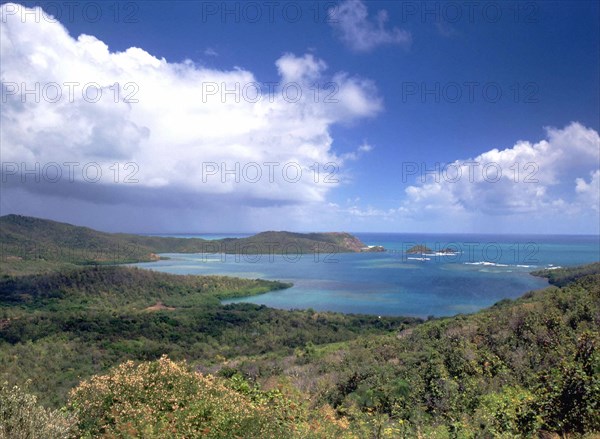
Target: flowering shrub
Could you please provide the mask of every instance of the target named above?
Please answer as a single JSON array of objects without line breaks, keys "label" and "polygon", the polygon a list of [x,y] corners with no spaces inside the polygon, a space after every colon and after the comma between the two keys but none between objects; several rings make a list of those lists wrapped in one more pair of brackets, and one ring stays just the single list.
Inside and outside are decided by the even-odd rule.
[{"label": "flowering shrub", "polygon": [[78,427],[82,436],[105,437],[183,438],[197,437],[210,438],[273,438],[314,437],[343,437],[344,424],[336,421],[334,415],[325,409],[316,412],[323,415],[322,420],[307,419],[306,413],[278,392],[265,392],[260,396],[246,388],[241,392],[234,389],[240,385],[228,385],[226,380],[190,371],[184,363],[175,363],[164,356],[156,361],[137,364],[131,361],[121,364],[106,375],[91,377],[70,392],[69,408],[77,414],[79,419]]},{"label": "flowering shrub", "polygon": [[9,387],[7,383],[0,383],[0,439],[57,439],[68,438],[74,429],[75,421],[72,416],[62,412],[45,409],[37,403],[37,398],[17,386]]}]

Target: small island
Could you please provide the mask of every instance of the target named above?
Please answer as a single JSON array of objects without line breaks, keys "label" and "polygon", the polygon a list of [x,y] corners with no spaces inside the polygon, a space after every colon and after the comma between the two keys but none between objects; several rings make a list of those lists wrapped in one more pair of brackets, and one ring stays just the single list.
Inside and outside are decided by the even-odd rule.
[{"label": "small island", "polygon": [[415,245],[406,251],[407,254],[415,254],[432,253],[432,250],[428,247],[424,245]]},{"label": "small island", "polygon": [[448,247],[442,249],[434,252],[432,249],[424,245],[420,244],[421,245],[416,245],[407,250],[405,254],[424,254],[447,255],[456,255],[456,250]]}]

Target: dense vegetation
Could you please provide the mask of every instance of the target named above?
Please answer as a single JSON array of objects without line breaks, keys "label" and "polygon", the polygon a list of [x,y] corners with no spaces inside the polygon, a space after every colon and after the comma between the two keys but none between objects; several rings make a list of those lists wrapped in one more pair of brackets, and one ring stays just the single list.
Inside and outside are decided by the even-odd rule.
[{"label": "dense vegetation", "polygon": [[[112,234],[100,232],[84,227],[80,227],[48,220],[17,215],[7,215],[0,217],[0,253],[2,265],[7,265],[11,268],[32,267],[34,263],[63,263],[78,264],[151,261],[152,249],[135,241],[136,235]],[[9,268],[4,268],[2,272],[7,272]]]},{"label": "dense vegetation", "polygon": [[[208,437],[235,437],[243,429],[248,437],[280,436],[291,437],[526,437],[540,434],[583,435],[600,431],[600,336],[600,263],[585,267],[552,271],[553,286],[512,301],[507,299],[479,313],[418,323],[410,320],[343,315],[308,311],[279,311],[252,305],[220,306],[218,298],[269,288],[281,288],[284,284],[238,279],[167,275],[128,268],[98,267],[62,273],[5,279],[0,285],[3,318],[1,328],[0,363],[5,379],[21,384],[30,378],[29,387],[47,407],[65,404],[68,390],[72,389],[65,415],[34,405],[30,397],[5,385],[2,390],[10,401],[28,401],[29,410],[43,413],[51,427],[64,430],[66,421],[73,434],[104,434],[111,436],[182,437],[198,433]],[[171,383],[170,393],[151,390],[163,379]],[[139,366],[132,362],[110,369],[125,360],[154,360]],[[188,360],[189,366],[173,363],[164,356]],[[108,373],[108,377],[88,378],[97,373]],[[173,371],[173,376],[156,372],[163,369]],[[193,371],[216,374],[215,379]]]},{"label": "dense vegetation", "polygon": [[149,261],[158,259],[157,253],[222,253],[243,255],[266,254],[283,254],[292,257],[316,253],[332,254],[345,252],[378,251],[383,250],[379,248],[368,249],[358,238],[346,233],[315,233],[305,234],[286,232],[265,232],[246,238],[227,238],[219,240],[207,240],[196,238],[178,238],[106,233],[83,227],[42,219],[17,215],[0,216],[0,274],[29,274],[50,271],[72,265],[103,264]]},{"label": "dense vegetation", "polygon": [[[82,260],[68,261],[55,252],[44,258],[20,259],[11,254],[2,260],[4,276],[0,280],[0,438],[109,437],[336,437],[381,438],[413,437],[440,438],[592,437],[600,431],[600,262],[582,267],[537,272],[553,285],[514,301],[504,300],[481,312],[422,322],[416,319],[322,313],[309,310],[282,311],[251,304],[222,305],[220,299],[257,294],[290,286],[286,283],[215,276],[179,276],[138,269],[105,265],[81,266]],[[43,221],[44,233],[31,232],[31,243],[39,239],[43,247],[59,241],[81,247],[100,232],[54,223],[52,232]],[[2,243],[21,245],[22,236],[2,223]],[[119,241],[124,235],[104,234]]]},{"label": "dense vegetation", "polygon": [[[566,434],[600,431],[600,356],[598,351],[600,319],[600,274],[596,267],[595,273],[578,276],[566,269],[562,277],[574,279],[562,288],[553,287],[530,293],[515,301],[505,300],[487,310],[471,315],[436,320],[391,335],[362,337],[304,366],[301,375],[321,385],[319,396],[339,411],[357,420],[364,419],[356,413],[369,414],[372,420],[397,427],[396,435],[432,437],[526,437],[542,431]],[[305,381],[304,386],[310,388],[314,385]],[[587,273],[590,269],[575,272]]]},{"label": "dense vegetation", "polygon": [[257,294],[290,286],[280,282],[241,279],[218,276],[179,276],[133,268],[100,266],[76,269],[55,273],[13,277],[0,280],[0,379],[18,383],[31,379],[31,388],[37,392],[43,402],[55,405],[64,404],[66,392],[82,378],[102,371],[127,359],[155,359],[166,353],[174,359],[200,360],[203,366],[210,367],[228,358],[259,354],[288,355],[310,343],[320,344],[349,340],[361,333],[384,333],[418,321],[408,318],[383,318],[303,311],[288,312],[250,304],[220,305],[220,299]]},{"label": "dense vegetation", "polygon": [[562,267],[560,268],[550,269],[533,272],[532,274],[536,276],[548,278],[549,282],[553,285],[561,287],[573,282],[585,276],[600,273],[600,262],[597,263],[589,264],[584,266],[567,268]]},{"label": "dense vegetation", "polygon": [[127,437],[132,435],[147,438],[194,437],[217,438],[326,438],[340,438],[349,436],[347,422],[337,420],[332,409],[326,405],[316,410],[309,410],[306,404],[282,386],[265,392],[252,387],[240,377],[228,380],[191,372],[185,364],[177,364],[164,357],[156,361],[135,365],[132,361],[122,364],[104,376],[97,376],[85,381],[72,391],[70,396],[69,409],[77,415],[76,431],[96,436]]}]

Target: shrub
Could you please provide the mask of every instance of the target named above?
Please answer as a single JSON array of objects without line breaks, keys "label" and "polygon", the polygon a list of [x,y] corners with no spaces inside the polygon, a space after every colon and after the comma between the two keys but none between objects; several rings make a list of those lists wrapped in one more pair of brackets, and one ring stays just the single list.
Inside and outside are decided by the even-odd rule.
[{"label": "shrub", "polygon": [[38,405],[36,397],[17,386],[10,387],[7,382],[0,384],[0,439],[51,439],[68,438],[75,427],[75,421],[74,417],[63,412],[50,410]]},{"label": "shrub", "polygon": [[486,435],[497,437],[515,438],[522,437],[530,437],[539,430],[542,424],[542,419],[537,413],[534,395],[525,389],[516,386],[514,387],[504,387],[501,392],[487,394],[482,398],[482,402],[477,414],[480,424]]},{"label": "shrub", "polygon": [[205,438],[326,437],[341,437],[344,425],[331,419],[331,412],[321,411],[320,419],[308,419],[305,411],[290,401],[286,401],[280,392],[264,392],[260,395],[243,383],[234,382],[230,384],[223,379],[190,371],[184,363],[175,363],[164,356],[156,361],[137,364],[131,361],[121,364],[106,375],[92,377],[70,392],[69,408],[78,414],[80,435],[87,436],[166,438],[201,437]]}]

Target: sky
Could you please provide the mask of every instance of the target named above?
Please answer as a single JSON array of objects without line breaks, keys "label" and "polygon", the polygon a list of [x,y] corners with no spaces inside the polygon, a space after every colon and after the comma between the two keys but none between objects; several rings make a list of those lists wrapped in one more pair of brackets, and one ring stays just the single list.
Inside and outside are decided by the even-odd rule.
[{"label": "sky", "polygon": [[336,2],[193,2],[50,2],[2,3],[1,12],[0,213],[31,215],[111,231],[154,233],[255,232],[265,230],[385,232],[600,234],[600,10],[598,1],[387,2],[344,0]]}]

